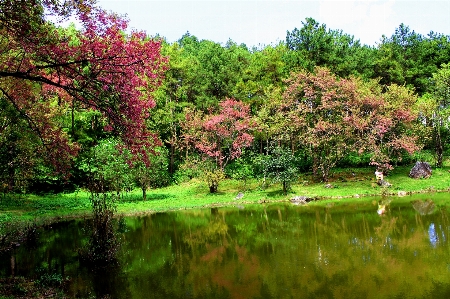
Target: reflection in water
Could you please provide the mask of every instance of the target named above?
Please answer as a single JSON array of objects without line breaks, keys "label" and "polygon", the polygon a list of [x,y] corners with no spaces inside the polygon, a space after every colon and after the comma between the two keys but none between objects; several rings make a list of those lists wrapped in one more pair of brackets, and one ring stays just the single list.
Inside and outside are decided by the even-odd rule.
[{"label": "reflection in water", "polygon": [[436,246],[438,242],[438,236],[436,234],[435,227],[434,223],[431,223],[428,230],[429,238],[430,242],[434,248]]},{"label": "reflection in water", "polygon": [[417,200],[412,202],[412,205],[416,211],[420,213],[420,215],[427,215],[432,214],[435,210],[435,206],[434,202],[430,199],[425,200],[427,201]]},{"label": "reflection in water", "polygon": [[219,208],[187,211],[180,213],[164,213],[126,219],[127,231],[123,234],[124,244],[119,267],[93,272],[79,265],[76,250],[86,241],[81,231],[82,222],[71,222],[41,233],[43,237],[32,255],[19,248],[10,257],[0,259],[0,273],[2,277],[13,275],[36,275],[35,269],[44,267],[50,272],[61,272],[70,277],[69,296],[83,298],[108,296],[112,298],[450,298],[450,271],[448,265],[450,258],[450,247],[447,238],[450,226],[447,211],[443,210],[432,214],[422,214],[414,208],[396,205],[394,200],[389,207],[389,212],[380,218],[375,212],[377,205],[358,206],[359,212],[355,212],[355,206],[326,208],[315,208],[310,206],[271,205],[247,206],[244,210],[235,208]]}]

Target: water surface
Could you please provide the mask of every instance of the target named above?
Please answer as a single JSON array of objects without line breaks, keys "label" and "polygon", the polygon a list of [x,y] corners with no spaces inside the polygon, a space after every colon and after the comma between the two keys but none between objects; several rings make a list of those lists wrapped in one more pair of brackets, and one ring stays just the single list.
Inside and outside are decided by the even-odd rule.
[{"label": "water surface", "polygon": [[422,209],[410,204],[396,204],[395,197],[381,216],[377,213],[380,199],[361,205],[313,207],[284,204],[206,209],[154,214],[146,216],[125,218],[126,231],[121,234],[123,242],[119,266],[100,271],[93,271],[79,263],[77,251],[87,240],[83,221],[72,221],[60,223],[40,232],[40,238],[36,247],[21,246],[2,258],[0,264],[0,277],[19,275],[36,278],[44,272],[70,278],[68,293],[71,297],[100,297],[108,295],[112,298],[363,298],[450,298],[450,277],[449,214],[446,208]]}]

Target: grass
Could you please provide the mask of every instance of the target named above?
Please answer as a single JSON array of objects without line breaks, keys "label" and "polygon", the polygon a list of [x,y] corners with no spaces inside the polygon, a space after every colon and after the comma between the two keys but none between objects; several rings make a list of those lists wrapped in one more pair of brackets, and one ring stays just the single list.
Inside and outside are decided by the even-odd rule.
[{"label": "grass", "polygon": [[[123,194],[118,204],[118,213],[128,215],[207,207],[248,204],[253,203],[289,201],[295,195],[311,197],[322,200],[314,202],[314,204],[329,204],[329,202],[364,202],[364,197],[380,195],[382,191],[395,195],[400,191],[415,193],[435,191],[450,191],[450,167],[446,166],[440,169],[435,169],[431,178],[415,180],[408,177],[411,166],[405,167],[397,167],[397,168],[385,178],[393,186],[385,190],[376,184],[373,168],[337,169],[331,174],[330,181],[332,188],[325,188],[325,183],[314,183],[309,174],[302,174],[298,181],[293,185],[289,194],[284,195],[279,184],[263,186],[262,181],[254,179],[245,182],[234,180],[223,181],[219,186],[219,192],[211,195],[205,183],[195,179],[188,182],[159,189],[151,190],[147,193],[147,200],[143,202],[141,193],[139,189]],[[72,218],[90,216],[91,209],[88,192],[79,191],[74,193],[42,196],[32,195],[7,195],[2,198],[0,204],[0,224],[17,220],[23,221],[38,222],[56,221],[62,218]],[[235,200],[236,195],[242,191],[244,195],[243,199]]]}]

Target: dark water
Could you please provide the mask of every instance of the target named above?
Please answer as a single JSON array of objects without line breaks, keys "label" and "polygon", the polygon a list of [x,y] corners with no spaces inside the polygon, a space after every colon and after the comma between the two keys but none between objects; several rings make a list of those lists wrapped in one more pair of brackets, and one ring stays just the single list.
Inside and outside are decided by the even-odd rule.
[{"label": "dark water", "polygon": [[414,206],[410,204],[395,204],[394,198],[383,215],[377,214],[378,200],[362,205],[333,206],[318,208],[285,204],[197,210],[155,214],[143,217],[125,218],[127,231],[122,234],[123,244],[118,267],[94,271],[79,264],[77,250],[87,241],[82,220],[60,223],[40,232],[40,240],[34,248],[21,246],[0,260],[0,277],[19,275],[36,278],[45,273],[69,278],[68,296],[82,298],[108,296],[112,298],[380,298],[450,298],[450,215],[446,208]]}]

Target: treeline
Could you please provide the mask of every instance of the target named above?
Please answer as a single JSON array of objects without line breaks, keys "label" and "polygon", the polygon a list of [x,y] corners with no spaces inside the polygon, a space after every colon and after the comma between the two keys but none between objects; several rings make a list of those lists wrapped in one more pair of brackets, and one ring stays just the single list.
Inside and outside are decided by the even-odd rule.
[{"label": "treeline", "polygon": [[[309,18],[300,27],[287,32],[286,40],[276,45],[250,49],[244,44],[239,45],[230,40],[224,45],[208,40],[201,40],[188,33],[173,43],[141,36],[127,39],[98,28],[116,28],[105,22],[78,33],[74,28],[43,28],[41,23],[31,24],[42,34],[58,31],[61,39],[42,41],[52,44],[52,48],[35,47],[20,56],[12,46],[4,46],[1,58],[17,68],[17,72],[1,76],[2,92],[0,99],[0,178],[3,192],[55,192],[83,186],[98,191],[113,190],[119,192],[136,187],[142,188],[144,197],[148,187],[159,187],[200,176],[208,182],[211,192],[217,191],[219,181],[226,177],[241,179],[265,177],[281,182],[286,191],[299,172],[312,172],[316,179],[326,181],[335,165],[356,167],[371,165],[385,171],[400,163],[408,163],[424,156],[424,152],[432,153],[435,164],[440,168],[448,151],[449,135],[450,63],[450,36],[431,32],[426,37],[401,24],[390,37],[383,36],[376,47],[363,45],[351,36]],[[2,30],[3,41],[25,42],[17,31]],[[63,51],[68,57],[46,57],[53,48]],[[25,80],[27,92],[17,92],[15,80]],[[135,50],[133,58],[125,62],[117,57],[127,56],[131,45]],[[28,97],[34,89],[38,95],[31,102],[20,102],[21,97]],[[35,66],[21,72],[24,57]],[[70,165],[58,168],[58,159],[68,160]],[[41,67],[46,73],[27,76]],[[138,70],[130,67],[143,62],[147,64]],[[106,45],[99,52],[94,41]],[[155,100],[142,106],[142,98]],[[85,7],[76,7],[77,12],[85,13]],[[46,84],[62,90],[45,89]],[[41,124],[38,119],[49,119]],[[123,48],[115,49],[122,42]]]},{"label": "treeline", "polygon": [[[253,138],[250,146],[242,157],[229,165],[228,177],[245,171],[262,176],[264,171],[256,165],[257,156],[273,153],[273,146],[287,148],[295,157],[301,171],[312,171],[318,179],[327,180],[331,168],[338,164],[342,166],[366,166],[371,164],[386,171],[393,165],[410,162],[421,158],[420,149],[433,154],[436,165],[442,166],[444,152],[448,149],[448,98],[443,86],[449,86],[447,64],[450,60],[450,37],[432,32],[426,37],[401,24],[390,37],[382,37],[377,47],[369,47],[339,30],[328,29],[309,17],[300,28],[287,32],[286,41],[259,49],[249,49],[230,40],[224,46],[208,40],[199,40],[188,32],[177,43],[163,43],[163,54],[170,57],[170,66],[162,86],[156,93],[157,107],[153,112],[149,124],[165,143],[169,151],[169,173],[176,178],[196,152],[215,159],[219,168],[223,159],[232,151],[231,144],[216,136],[201,136],[192,142],[192,131],[195,126],[205,135],[208,119],[217,114],[217,107],[227,99],[233,99],[250,107],[249,116],[255,124],[252,128],[246,125]],[[186,111],[203,114],[203,125],[186,120]],[[208,152],[205,147],[214,145],[219,153]]]}]

